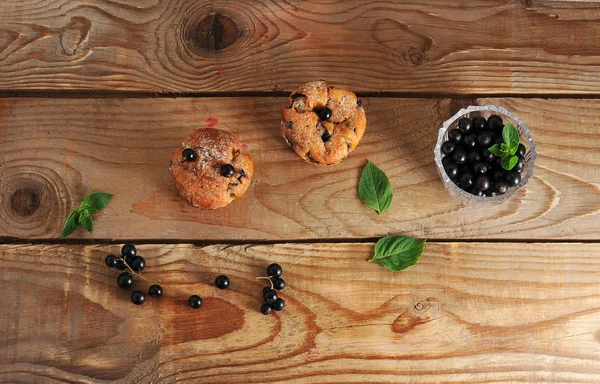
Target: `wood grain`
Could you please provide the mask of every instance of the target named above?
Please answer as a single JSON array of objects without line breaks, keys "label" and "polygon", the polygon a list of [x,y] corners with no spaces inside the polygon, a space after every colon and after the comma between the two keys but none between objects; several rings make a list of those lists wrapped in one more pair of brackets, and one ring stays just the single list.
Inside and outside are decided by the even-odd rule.
[{"label": "wood grain", "polygon": [[[600,239],[600,149],[598,100],[491,99],[487,100],[410,99],[380,98],[366,99],[368,126],[364,140],[346,160],[337,166],[318,168],[304,162],[287,147],[279,132],[280,110],[286,104],[283,98],[225,98],[192,99],[3,99],[0,104],[0,187],[0,237],[51,239],[59,237],[64,220],[87,193],[100,190],[116,194],[107,209],[95,216],[96,226],[92,235],[78,229],[73,238],[108,239],[250,240],[368,238],[398,233],[437,239]],[[433,150],[439,126],[462,105],[470,103],[503,105],[529,123],[539,154],[534,177],[528,186],[503,205],[480,208],[467,208],[454,201],[444,190],[433,161]],[[248,147],[255,162],[255,178],[249,191],[243,198],[220,210],[204,211],[192,207],[180,198],[168,172],[168,164],[173,149],[193,130],[210,125],[233,131]],[[380,217],[358,199],[356,190],[359,176],[368,158],[389,174],[394,191],[394,199],[390,210]]]},{"label": "wood grain", "polygon": [[342,0],[332,1],[263,0],[259,1],[233,0],[205,1],[190,0],[138,1],[87,1],[52,0],[28,1],[4,0],[0,7],[0,90],[93,90],[158,92],[289,91],[307,81],[324,78],[337,85],[345,85],[359,92],[380,91],[411,93],[481,94],[504,93],[597,93],[600,86],[600,49],[595,38],[600,32],[600,10],[596,2],[519,0],[399,1]]},{"label": "wood grain", "polygon": [[[557,382],[588,383],[600,381],[600,273],[600,244],[428,243],[418,265],[396,274],[377,264],[367,262],[374,244],[290,244],[193,247],[189,245],[138,247],[147,260],[146,278],[162,278],[165,296],[136,307],[128,299],[129,293],[116,287],[117,272],[103,265],[105,254],[118,251],[119,246],[0,245],[0,307],[0,382],[49,382],[53,380],[93,383],[108,379],[123,383],[159,383],[186,382],[202,383],[327,382],[470,382]],[[288,303],[284,311],[267,317],[258,312],[263,284],[256,280],[270,262],[281,262],[288,285],[282,295]],[[223,272],[231,278],[231,289],[222,292],[213,286],[214,277]],[[204,307],[194,311],[185,304],[191,293],[204,297]]]}]

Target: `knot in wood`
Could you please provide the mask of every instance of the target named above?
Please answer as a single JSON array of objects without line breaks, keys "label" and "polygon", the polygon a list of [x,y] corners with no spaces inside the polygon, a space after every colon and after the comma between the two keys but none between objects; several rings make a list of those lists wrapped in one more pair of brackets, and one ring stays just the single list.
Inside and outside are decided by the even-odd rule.
[{"label": "knot in wood", "polygon": [[201,19],[193,18],[189,20],[187,25],[184,30],[184,37],[187,43],[198,53],[207,52],[218,52],[234,44],[242,35],[241,30],[233,19],[226,15],[217,12],[209,14]]},{"label": "knot in wood", "polygon": [[418,301],[413,305],[413,309],[418,312],[423,312],[427,310],[429,306],[427,303],[424,303],[420,301]]},{"label": "knot in wood", "polygon": [[11,197],[11,207],[14,213],[20,216],[24,217],[33,215],[38,209],[40,205],[40,199],[38,191],[37,191],[32,188],[26,187],[16,190]]}]

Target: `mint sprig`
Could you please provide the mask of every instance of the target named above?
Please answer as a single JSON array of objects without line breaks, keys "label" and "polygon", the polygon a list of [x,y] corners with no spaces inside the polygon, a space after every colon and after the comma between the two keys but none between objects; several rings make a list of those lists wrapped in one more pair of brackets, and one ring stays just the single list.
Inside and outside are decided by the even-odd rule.
[{"label": "mint sprig", "polygon": [[96,213],[106,207],[106,206],[113,196],[112,194],[101,192],[95,192],[85,197],[77,208],[69,214],[66,220],[61,233],[63,238],[68,236],[75,231],[78,225],[80,225],[91,233],[93,229],[93,223],[92,214]]},{"label": "mint sprig", "polygon": [[381,214],[390,207],[393,196],[391,185],[387,176],[385,173],[371,162],[368,160],[366,165],[362,172],[359,183],[358,190],[360,199],[367,205],[375,210],[379,214]]},{"label": "mint sprig", "polygon": [[415,264],[420,257],[424,249],[425,240],[404,236],[388,236],[380,239],[375,246],[374,255],[370,261],[379,263],[393,271],[399,271],[407,268]]},{"label": "mint sprig", "polygon": [[520,136],[518,131],[512,124],[508,123],[504,126],[502,133],[503,141],[500,145],[496,144],[487,149],[496,156],[500,158],[500,165],[506,170],[512,170],[519,160],[516,154],[519,144],[519,138]]}]

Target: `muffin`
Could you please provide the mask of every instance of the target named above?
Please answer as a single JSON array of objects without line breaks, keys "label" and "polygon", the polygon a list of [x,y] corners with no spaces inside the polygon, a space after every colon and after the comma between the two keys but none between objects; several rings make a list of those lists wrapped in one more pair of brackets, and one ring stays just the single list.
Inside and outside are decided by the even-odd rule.
[{"label": "muffin", "polygon": [[253,162],[250,155],[241,151],[239,139],[229,133],[218,129],[208,128],[197,130],[185,138],[181,146],[173,152],[170,165],[170,172],[180,194],[193,205],[205,209],[215,209],[227,206],[228,204],[244,195],[251,183],[254,169]]},{"label": "muffin", "polygon": [[316,81],[305,84],[294,91],[289,98],[289,107],[284,108],[281,126],[282,135],[290,147],[302,158],[306,161],[318,165],[332,165],[340,162],[348,156],[351,151],[355,149],[362,137],[366,128],[366,115],[361,100],[352,92],[346,89],[330,87],[326,81]]}]

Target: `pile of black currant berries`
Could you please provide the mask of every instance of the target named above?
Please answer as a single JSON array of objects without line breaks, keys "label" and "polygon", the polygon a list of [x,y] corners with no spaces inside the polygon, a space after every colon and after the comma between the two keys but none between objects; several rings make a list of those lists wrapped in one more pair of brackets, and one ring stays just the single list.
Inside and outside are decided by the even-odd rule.
[{"label": "pile of black currant berries", "polygon": [[459,120],[456,127],[448,132],[448,140],[442,144],[441,149],[443,156],[442,163],[447,174],[454,183],[462,189],[474,195],[491,197],[506,193],[509,188],[517,186],[521,180],[521,172],[524,167],[524,158],[526,151],[524,144],[519,144],[517,152],[518,162],[510,171],[505,170],[501,165],[500,159],[487,149],[496,144],[501,145],[503,141],[502,133],[504,126],[502,118],[497,115],[491,115],[487,120],[480,115],[472,119],[464,117]]},{"label": "pile of black currant berries", "polygon": [[269,279],[270,285],[263,288],[263,296],[264,302],[260,308],[261,313],[265,315],[271,314],[272,310],[281,311],[285,306],[285,301],[279,297],[277,291],[282,291],[285,287],[285,282],[283,278],[281,278],[282,274],[282,267],[278,264],[274,263],[269,265],[267,269],[268,277],[260,277],[263,279]]},{"label": "pile of black currant berries", "polygon": [[[131,289],[135,283],[134,275],[147,281],[147,279],[142,278],[139,273],[145,269],[146,265],[145,259],[141,256],[137,255],[137,249],[131,244],[126,244],[121,248],[121,256],[109,255],[105,258],[105,262],[108,267],[115,268],[119,270],[124,270],[129,269],[129,272],[122,272],[117,278],[117,285],[123,289]],[[131,295],[131,299],[134,304],[139,305],[143,304],[146,300],[146,296],[144,292],[136,289]],[[149,287],[148,293],[152,298],[162,297],[162,286],[154,284]]]}]

